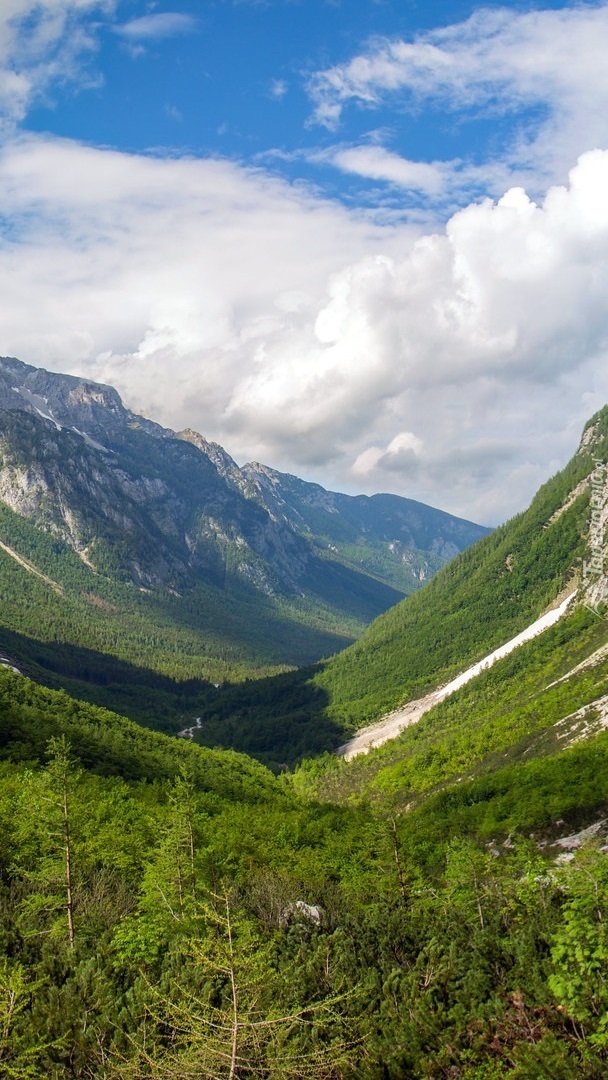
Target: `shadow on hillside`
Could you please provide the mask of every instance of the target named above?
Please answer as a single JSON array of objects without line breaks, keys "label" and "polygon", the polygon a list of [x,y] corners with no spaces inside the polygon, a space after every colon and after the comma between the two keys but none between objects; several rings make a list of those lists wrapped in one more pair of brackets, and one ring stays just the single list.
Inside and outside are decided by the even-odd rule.
[{"label": "shadow on hillside", "polygon": [[[280,666],[308,666],[351,645],[359,634],[351,630],[346,613],[335,615],[335,629],[320,625],[319,614],[326,619],[327,609],[316,608],[312,595],[303,606],[300,594],[285,593],[279,596],[266,596],[261,590],[227,572],[225,591],[199,585],[177,597],[161,592],[140,600],[156,625],[179,631],[187,630],[195,634],[203,648],[211,648],[211,657],[220,656],[235,668],[247,665],[254,669],[262,664],[276,668]],[[366,615],[360,617],[365,624],[372,618]]]},{"label": "shadow on hillside", "polygon": [[327,694],[311,681],[316,668],[310,667],[263,679],[226,685],[220,690],[204,680],[193,679],[179,682],[152,670],[91,649],[60,642],[44,642],[18,632],[0,628],[0,654],[16,664],[23,674],[52,689],[63,689],[72,697],[114,711],[150,728],[174,735],[200,715],[203,726],[195,738],[201,745],[239,750],[250,755],[277,771],[293,765],[303,758],[317,755],[340,745],[346,739],[344,730],[326,716]]},{"label": "shadow on hillside", "polygon": [[184,727],[184,719],[200,712],[218,692],[205,680],[195,679],[179,682],[155,671],[88,648],[61,642],[44,642],[15,631],[0,627],[0,652],[16,664],[23,674],[52,689],[65,689],[71,696],[125,715],[143,725],[172,734]]},{"label": "shadow on hillside", "polygon": [[201,730],[195,734],[196,741],[205,746],[233,748],[256,758],[276,771],[294,765],[304,757],[312,757],[335,748],[345,741],[345,730],[326,716],[327,694],[312,682],[316,668],[310,667],[260,680],[225,686],[201,713]]},{"label": "shadow on hillside", "polygon": [[[342,564],[337,561],[315,557],[301,583],[302,587],[325,602],[332,604],[340,611],[368,623],[384,612],[404,599],[405,593],[363,571]],[[324,655],[330,655],[327,650]]]}]

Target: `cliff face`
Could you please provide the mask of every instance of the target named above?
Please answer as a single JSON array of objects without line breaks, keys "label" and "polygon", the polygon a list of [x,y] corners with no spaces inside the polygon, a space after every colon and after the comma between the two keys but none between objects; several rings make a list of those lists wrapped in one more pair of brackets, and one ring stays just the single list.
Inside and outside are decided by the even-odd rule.
[{"label": "cliff face", "polygon": [[592,463],[591,471],[584,481],[584,488],[589,492],[589,505],[587,538],[588,552],[582,564],[581,579],[581,594],[584,603],[598,614],[598,605],[608,601],[608,462],[606,458],[606,422],[605,409],[585,427],[578,454],[587,456],[591,455]]},{"label": "cliff face", "polygon": [[240,468],[221,447],[192,432],[183,432],[181,436],[196,445],[208,455],[226,481],[249,501],[263,508],[277,525],[284,526],[304,538],[318,554],[333,561],[381,578],[403,593],[409,594],[434,575],[441,566],[491,530],[415,501],[389,494],[351,496],[326,490],[318,484],[306,482],[295,476],[282,473],[256,462],[249,463]]},{"label": "cliff face", "polygon": [[240,469],[223,448],[191,430],[178,434],[127,410],[114,388],[31,367],[14,358],[0,358],[0,499],[20,515],[69,544],[90,567],[146,588],[163,587],[180,590],[201,579],[225,587],[239,579],[270,596],[331,598],[332,590],[351,595],[334,603],[351,611],[359,598],[368,618],[375,615],[430,576],[443,562],[487,530],[393,495],[369,498],[338,495],[254,463]]},{"label": "cliff face", "polygon": [[247,502],[237,490],[227,484],[208,455],[176,437],[174,433],[128,412],[112,388],[32,369],[13,359],[0,361],[0,497],[9,507],[70,544],[92,567],[112,571],[143,586],[185,587],[189,577],[203,577],[222,584],[227,568],[269,590],[292,590],[309,556],[306,546],[292,531],[274,523],[262,509]]}]

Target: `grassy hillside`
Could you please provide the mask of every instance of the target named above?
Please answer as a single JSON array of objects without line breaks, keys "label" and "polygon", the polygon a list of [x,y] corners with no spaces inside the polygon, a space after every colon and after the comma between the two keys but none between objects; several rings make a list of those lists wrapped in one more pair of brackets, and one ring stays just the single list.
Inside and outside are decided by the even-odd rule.
[{"label": "grassy hillside", "polygon": [[[443,682],[523,629],[571,582],[581,562],[586,543],[589,491],[582,492],[556,520],[549,522],[581,479],[588,475],[594,465],[591,451],[577,454],[566,468],[541,488],[528,510],[505,524],[451,562],[424,589],[378,618],[358,642],[323,666],[314,683],[328,694],[330,715],[346,723],[360,724]],[[598,417],[602,433],[594,452],[608,456],[608,408]]]},{"label": "grassy hillside", "polygon": [[608,459],[608,408],[604,409],[587,424],[582,447],[567,466],[540,489],[529,509],[484,538],[445,566],[424,588],[378,618],[355,644],[308,672],[281,677],[251,691],[245,701],[242,689],[226,689],[204,712],[205,727],[200,737],[210,745],[235,745],[266,760],[290,762],[339,745],[347,733],[405,702],[437,687],[525,628],[564,590],[574,587],[588,543],[590,486],[581,483],[592,471],[595,458]]},{"label": "grassy hillside", "polygon": [[[596,702],[608,693],[608,623],[580,606],[571,615],[535,639],[523,645],[425,714],[417,723],[386,744],[347,763],[332,756],[306,764],[298,778],[308,789],[338,802],[354,797],[390,802],[395,808],[413,807],[438,790],[488,775],[520,761],[556,755],[585,732],[596,734],[602,724],[594,724]],[[582,718],[578,711],[589,710]]]}]

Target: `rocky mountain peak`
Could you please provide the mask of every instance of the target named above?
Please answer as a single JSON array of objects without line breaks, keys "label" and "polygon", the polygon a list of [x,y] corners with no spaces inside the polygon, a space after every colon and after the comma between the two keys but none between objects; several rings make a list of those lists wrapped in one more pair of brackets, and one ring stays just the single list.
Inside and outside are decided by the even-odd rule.
[{"label": "rocky mountain peak", "polygon": [[68,544],[92,570],[143,587],[188,592],[202,582],[235,594],[244,589],[274,597],[294,597],[335,613],[349,625],[352,618],[368,620],[414,589],[444,563],[447,540],[450,554],[463,549],[488,530],[393,495],[383,501],[337,494],[255,462],[241,468],[220,445],[189,428],[178,434],[128,410],[114,388],[76,377],[37,369],[12,357],[0,358],[0,501],[39,528]]},{"label": "rocky mountain peak", "polygon": [[234,478],[240,475],[240,469],[236,463],[220,444],[209,440],[199,433],[188,428],[177,433],[177,438],[194,446],[207,456],[213,463],[221,474],[227,478]]},{"label": "rocky mountain peak", "polygon": [[166,429],[132,413],[124,406],[119,394],[113,387],[70,375],[53,372],[31,366],[11,357],[0,357],[0,408],[17,410],[34,414],[60,428],[71,430],[84,437],[94,438],[101,447],[110,439],[123,436],[130,427],[142,427],[150,433],[162,437],[167,435]]}]

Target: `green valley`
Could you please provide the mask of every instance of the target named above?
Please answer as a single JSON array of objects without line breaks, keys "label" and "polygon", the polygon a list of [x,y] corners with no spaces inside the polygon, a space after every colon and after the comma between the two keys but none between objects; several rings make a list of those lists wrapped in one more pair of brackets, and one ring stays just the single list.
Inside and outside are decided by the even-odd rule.
[{"label": "green valley", "polygon": [[[307,756],[297,732],[301,727],[312,734],[314,753],[338,747],[356,728],[441,685],[521,631],[558,598],[580,583],[589,530],[590,477],[596,460],[608,459],[608,407],[588,422],[579,451],[568,465],[541,488],[528,510],[499,528],[449,563],[421,590],[379,617],[355,644],[317,667],[293,676],[282,676],[248,694],[246,702],[239,688],[225,691],[204,716],[209,744],[223,745],[222,724],[230,731],[230,743],[252,753],[275,753],[274,760],[293,762],[297,755]],[[264,743],[255,745],[256,731],[264,730]]]},{"label": "green valley", "polygon": [[[126,430],[110,390],[101,411],[89,415],[90,435],[122,462],[103,469],[86,440],[48,425],[33,469],[24,442],[12,442],[0,472],[11,494],[0,508],[0,943],[0,1075],[13,1079],[78,1077],[93,1080],[246,1080],[472,1080],[604,1077],[608,1069],[606,963],[608,912],[608,639],[604,573],[608,407],[590,420],[573,461],[542,487],[529,509],[437,568],[428,554],[439,529],[445,555],[461,525],[431,518],[407,524],[413,547],[403,567],[424,566],[433,579],[362,628],[397,583],[398,564],[384,562],[401,503],[358,503],[255,465],[242,473],[218,446],[146,432],[150,454]],[[442,687],[484,659],[475,676],[439,698],[397,736],[347,761],[334,752],[358,728]],[[213,479],[206,511],[194,510],[183,532],[172,528],[187,504],[185,461]],[[558,615],[550,626],[493,661],[488,656],[552,609]],[[158,484],[165,450],[178,474],[169,517]],[[110,525],[94,500],[74,501],[93,481],[95,460]],[[233,525],[211,525],[211,505],[221,495]],[[78,447],[78,467],[60,465],[61,438]],[[31,436],[39,423],[26,412],[7,424]],[[117,427],[103,434],[109,399]]]}]

